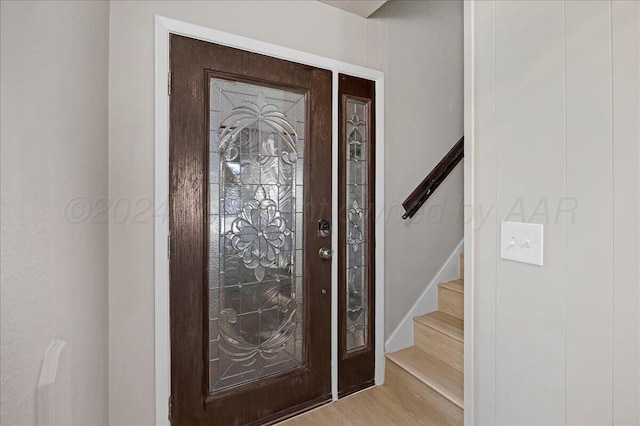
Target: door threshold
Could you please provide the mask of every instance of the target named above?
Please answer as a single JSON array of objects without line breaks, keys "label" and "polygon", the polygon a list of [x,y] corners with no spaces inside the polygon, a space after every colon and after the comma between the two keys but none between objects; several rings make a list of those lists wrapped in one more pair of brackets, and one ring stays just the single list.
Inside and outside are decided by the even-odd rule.
[{"label": "door threshold", "polygon": [[312,410],[332,402],[332,394],[328,394],[312,400],[289,409],[279,412],[253,423],[250,423],[251,426],[264,425],[274,425]]},{"label": "door threshold", "polygon": [[339,399],[353,394],[358,392],[369,388],[375,385],[375,380],[372,380],[365,383],[356,385],[352,387],[342,391],[339,391],[338,396],[339,394]]}]

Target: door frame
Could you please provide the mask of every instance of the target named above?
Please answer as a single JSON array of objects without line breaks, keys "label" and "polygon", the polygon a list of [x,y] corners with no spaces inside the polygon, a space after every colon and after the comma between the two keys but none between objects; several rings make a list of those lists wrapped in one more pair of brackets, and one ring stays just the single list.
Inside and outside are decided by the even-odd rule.
[{"label": "door frame", "polygon": [[[333,230],[331,238],[332,247],[339,247],[337,229],[338,219],[338,122],[338,75],[342,73],[375,81],[376,93],[376,159],[375,170],[376,178],[375,191],[376,207],[375,292],[377,296],[375,303],[375,382],[377,386],[384,383],[384,228],[385,221],[384,188],[384,78],[383,72],[225,32],[161,16],[155,15],[155,86],[154,221],[155,355],[155,424],[168,425],[168,400],[170,393],[169,268],[168,249],[169,222],[168,217],[169,187],[169,34],[176,34],[325,69],[332,71],[332,216]],[[338,331],[338,262],[333,261],[331,274],[332,298],[331,328],[332,332],[332,364],[331,368],[333,401],[337,399]]]},{"label": "door frame", "polygon": [[463,55],[464,61],[464,157],[464,251],[465,255],[464,264],[464,343],[464,425],[475,425],[476,396],[475,387],[476,367],[475,356],[476,339],[475,300],[476,286],[474,273],[475,269],[475,231],[478,225],[478,219],[476,215],[475,178],[476,156],[476,112],[475,108],[476,92],[475,80],[476,74],[475,67],[475,48],[476,44],[475,33],[476,22],[475,17],[475,2],[468,2],[464,1],[464,50]]}]

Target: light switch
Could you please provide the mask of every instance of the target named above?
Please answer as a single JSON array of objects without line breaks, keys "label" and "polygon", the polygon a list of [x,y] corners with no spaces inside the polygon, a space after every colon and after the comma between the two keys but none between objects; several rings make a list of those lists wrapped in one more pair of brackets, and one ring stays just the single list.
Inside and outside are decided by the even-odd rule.
[{"label": "light switch", "polygon": [[501,222],[501,258],[514,261],[542,266],[543,264],[543,225],[539,224],[510,222]]}]

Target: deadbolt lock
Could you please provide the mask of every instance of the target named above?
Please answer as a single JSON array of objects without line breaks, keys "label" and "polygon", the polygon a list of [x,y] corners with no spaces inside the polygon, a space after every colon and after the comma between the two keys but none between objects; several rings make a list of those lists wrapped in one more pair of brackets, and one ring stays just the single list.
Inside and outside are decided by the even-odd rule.
[{"label": "deadbolt lock", "polygon": [[322,219],[318,221],[318,236],[321,237],[325,238],[330,236],[331,232],[331,225],[329,221],[325,219]]}]

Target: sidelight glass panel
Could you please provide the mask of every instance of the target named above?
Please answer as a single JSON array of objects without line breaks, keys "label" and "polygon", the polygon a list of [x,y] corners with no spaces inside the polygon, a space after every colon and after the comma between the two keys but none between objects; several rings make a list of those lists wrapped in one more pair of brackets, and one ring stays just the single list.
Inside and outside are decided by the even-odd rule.
[{"label": "sidelight glass panel", "polygon": [[209,203],[210,207],[209,282],[209,342],[210,392],[217,391],[303,366],[303,230],[304,213],[302,209],[304,164],[305,94],[214,78],[210,78]]},{"label": "sidelight glass panel", "polygon": [[346,139],[347,143],[346,170],[346,273],[347,291],[346,316],[347,320],[346,347],[347,351],[357,350],[367,345],[367,284],[366,263],[367,237],[366,233],[367,223],[367,184],[367,163],[365,153],[367,149],[368,104],[357,100],[346,99]]}]

